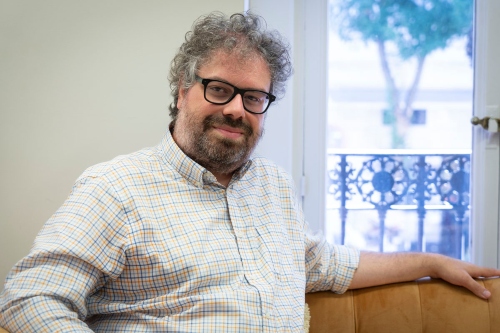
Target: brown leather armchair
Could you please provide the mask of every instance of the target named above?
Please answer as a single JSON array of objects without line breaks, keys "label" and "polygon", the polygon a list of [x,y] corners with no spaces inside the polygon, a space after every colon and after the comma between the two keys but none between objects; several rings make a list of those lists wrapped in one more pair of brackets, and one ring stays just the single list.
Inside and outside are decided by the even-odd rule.
[{"label": "brown leather armchair", "polygon": [[[451,285],[441,280],[427,280],[395,284],[356,290],[349,290],[345,294],[339,295],[329,292],[322,292],[306,294],[306,302],[309,306],[310,320],[309,333],[444,333],[450,332],[455,333],[500,333],[500,279],[489,279],[479,280],[493,293],[489,300],[482,300],[463,288]],[[0,333],[9,333],[1,328]]]}]

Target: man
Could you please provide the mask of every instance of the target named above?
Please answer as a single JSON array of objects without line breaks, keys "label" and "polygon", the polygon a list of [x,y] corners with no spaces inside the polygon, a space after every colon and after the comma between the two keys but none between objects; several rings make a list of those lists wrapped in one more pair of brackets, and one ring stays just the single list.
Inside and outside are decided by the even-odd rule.
[{"label": "man", "polygon": [[310,234],[288,177],[280,168],[263,158],[251,158],[251,154],[263,133],[265,114],[291,73],[288,48],[276,33],[265,31],[261,18],[250,14],[227,17],[214,13],[197,21],[172,63],[170,77],[174,100],[171,110],[172,124],[159,145],[88,168],[76,182],[68,199],[43,227],[29,255],[16,264],[7,279],[0,303],[0,324],[12,332],[167,332],[206,332],[303,331],[304,293],[325,290],[341,293],[349,289],[415,279],[426,276],[437,277],[465,287],[486,300],[491,295],[472,277],[500,275],[500,270],[483,268],[439,255],[413,253],[385,254],[362,252],[340,246],[333,246]]}]

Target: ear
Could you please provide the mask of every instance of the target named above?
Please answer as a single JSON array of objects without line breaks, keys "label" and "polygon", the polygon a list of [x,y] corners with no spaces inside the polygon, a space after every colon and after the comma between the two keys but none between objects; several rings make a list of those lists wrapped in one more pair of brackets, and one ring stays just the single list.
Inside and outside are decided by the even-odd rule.
[{"label": "ear", "polygon": [[179,85],[179,90],[177,102],[176,107],[177,105],[177,109],[180,109],[183,103],[184,103],[185,97],[187,93],[187,89],[185,88],[181,85]]}]

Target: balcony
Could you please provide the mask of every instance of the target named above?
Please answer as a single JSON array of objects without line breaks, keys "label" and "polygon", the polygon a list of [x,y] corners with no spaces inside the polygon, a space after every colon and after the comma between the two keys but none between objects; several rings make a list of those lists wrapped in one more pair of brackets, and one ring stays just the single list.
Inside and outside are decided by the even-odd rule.
[{"label": "balcony", "polygon": [[355,246],[362,249],[384,251],[420,251],[441,253],[452,257],[464,259],[468,258],[469,244],[470,150],[378,150],[374,151],[330,150],[328,154],[327,213],[327,238],[333,242]]}]

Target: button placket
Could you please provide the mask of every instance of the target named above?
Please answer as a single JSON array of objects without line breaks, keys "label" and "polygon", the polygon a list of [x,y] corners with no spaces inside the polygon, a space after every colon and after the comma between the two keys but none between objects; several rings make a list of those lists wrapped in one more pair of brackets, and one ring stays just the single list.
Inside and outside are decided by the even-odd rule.
[{"label": "button placket", "polygon": [[255,231],[252,221],[251,211],[243,212],[244,206],[240,204],[244,201],[240,191],[231,186],[227,191],[228,208],[230,213],[230,219],[234,229],[246,279],[250,284],[256,288],[259,293],[263,315],[270,315],[274,307],[274,289],[272,284],[265,275],[274,275],[272,271],[263,269],[263,264],[258,261],[252,247],[250,238],[257,239],[253,234]]}]

